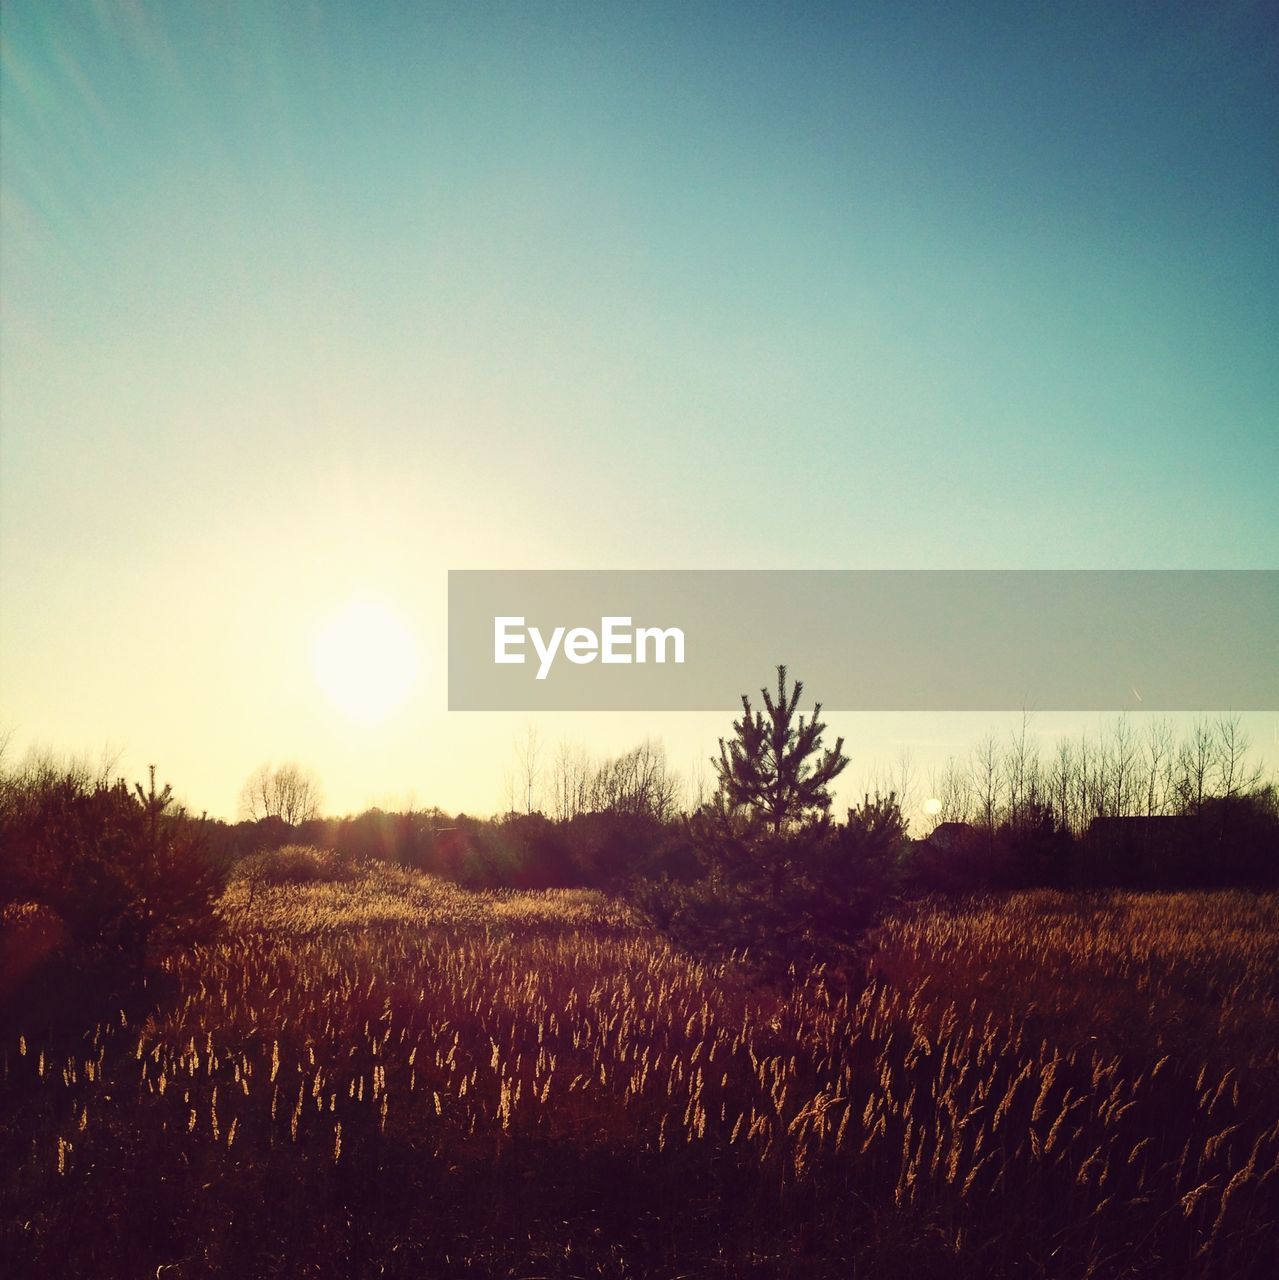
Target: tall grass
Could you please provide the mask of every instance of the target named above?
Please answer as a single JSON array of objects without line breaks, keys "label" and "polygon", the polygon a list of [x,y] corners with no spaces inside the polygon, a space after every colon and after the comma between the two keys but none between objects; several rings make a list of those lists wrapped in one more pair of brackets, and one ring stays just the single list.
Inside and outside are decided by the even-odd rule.
[{"label": "tall grass", "polygon": [[1262,1276],[1275,1243],[1279,1157],[1276,899],[1238,894],[1072,898],[1041,894],[925,908],[888,923],[864,983],[817,971],[780,990],[750,988],[732,965],[704,966],[639,926],[618,902],[587,892],[472,894],[428,877],[382,868],[345,882],[228,889],[225,939],[167,960],[172,990],[147,1022],[112,1016],[69,1045],[22,1030],[0,1048],[6,1252],[25,1268],[100,1276],[327,1275],[711,1276]]}]

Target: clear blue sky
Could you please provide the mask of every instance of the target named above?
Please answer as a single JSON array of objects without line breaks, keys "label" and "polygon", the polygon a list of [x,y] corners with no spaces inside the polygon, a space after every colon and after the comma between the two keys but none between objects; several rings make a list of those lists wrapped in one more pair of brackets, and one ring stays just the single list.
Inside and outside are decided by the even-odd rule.
[{"label": "clear blue sky", "polygon": [[[491,808],[514,722],[444,712],[442,606],[448,567],[1273,567],[1279,563],[1279,233],[1279,18],[1272,4],[935,4],[787,5],[95,3],[7,0],[3,11],[0,455],[0,715],[19,738],[74,749],[117,743],[135,770],[153,758],[197,806],[228,814],[243,776],[262,758],[298,758],[317,767],[338,809],[406,793],[450,807]],[[317,630],[352,597],[382,600],[418,639],[422,674],[411,698],[381,727],[352,729],[316,691],[308,656]],[[692,717],[547,722],[603,751],[650,732],[667,737],[677,764],[728,727]],[[953,731],[881,726],[860,750]]]}]

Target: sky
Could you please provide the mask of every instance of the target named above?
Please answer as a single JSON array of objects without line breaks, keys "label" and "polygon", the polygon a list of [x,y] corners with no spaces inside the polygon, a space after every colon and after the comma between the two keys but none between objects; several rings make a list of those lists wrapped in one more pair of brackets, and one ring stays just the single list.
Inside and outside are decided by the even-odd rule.
[{"label": "sky", "polygon": [[[1271,3],[727,5],[5,2],[0,28],[0,719],[14,750],[114,751],[136,777],[153,761],[194,809],[234,817],[240,784],[260,761],[298,760],[319,774],[332,812],[403,801],[490,812],[528,715],[448,713],[445,692],[445,581],[449,568],[1266,568],[1279,567],[1279,314],[1279,20]],[[382,720],[347,715],[314,676],[314,646],[354,603],[383,610],[411,641],[415,678]],[[828,716],[853,752],[848,794],[906,748],[926,767],[1007,716]],[[534,725],[545,744],[570,738],[601,754],[659,736],[677,768],[708,756],[735,709],[724,714],[546,715]],[[1275,716],[1246,717],[1254,741],[1278,755]],[[1051,737],[1082,722],[1045,713],[1035,730]],[[770,673],[742,672],[744,693]]]}]

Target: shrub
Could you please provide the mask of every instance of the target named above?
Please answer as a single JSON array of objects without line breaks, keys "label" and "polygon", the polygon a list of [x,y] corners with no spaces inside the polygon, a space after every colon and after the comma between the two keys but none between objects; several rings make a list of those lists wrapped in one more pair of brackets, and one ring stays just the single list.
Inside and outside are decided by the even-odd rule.
[{"label": "shrub", "polygon": [[6,904],[0,912],[0,1005],[5,1002],[22,988],[48,962],[63,952],[71,941],[66,925],[57,913],[44,904],[28,902]]},{"label": "shrub", "polygon": [[765,971],[778,971],[794,963],[829,962],[851,958],[861,951],[866,935],[894,894],[905,836],[903,817],[894,795],[850,808],[845,824],[833,824],[824,816],[781,831],[721,807],[708,807],[689,822],[689,840],[703,860],[705,876],[692,884],[679,884],[667,874],[636,884],[632,899],[650,922],[690,950],[707,953],[750,952]]},{"label": "shrub", "polygon": [[352,879],[356,873],[353,862],[332,850],[297,844],[289,844],[252,855],[242,860],[236,867],[232,875],[233,880],[257,885],[270,886],[343,881]]},{"label": "shrub", "polygon": [[54,1019],[107,996],[121,1000],[144,991],[143,978],[157,949],[210,936],[215,924],[214,906],[225,879],[204,845],[203,825],[173,804],[169,786],[157,791],[153,768],[148,789],[92,777],[86,770],[45,760],[4,775],[0,789],[0,898],[7,900],[2,937],[4,984],[0,997],[7,1014],[26,1007]]},{"label": "shrub", "polygon": [[149,790],[116,782],[92,781],[71,766],[60,770],[46,767],[7,781],[0,831],[8,853],[0,886],[6,899],[43,904],[59,914],[78,947],[104,954],[140,956],[152,940],[189,939],[209,925],[222,881],[202,845],[201,826],[173,804],[170,787],[156,791],[153,768]]}]

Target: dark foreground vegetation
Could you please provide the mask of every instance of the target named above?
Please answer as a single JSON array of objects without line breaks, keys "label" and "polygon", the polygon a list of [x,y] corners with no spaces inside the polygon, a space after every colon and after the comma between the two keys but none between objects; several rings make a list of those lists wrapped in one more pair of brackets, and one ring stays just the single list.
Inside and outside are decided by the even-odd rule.
[{"label": "dark foreground vegetation", "polygon": [[714,796],[682,815],[660,753],[651,747],[556,778],[556,810],[478,820],[431,811],[320,821],[297,770],[253,775],[254,819],[233,826],[187,815],[156,782],[133,786],[43,758],[0,773],[0,1262],[5,1274],[111,1277],[910,1277],[1262,1277],[1279,1249],[1279,818],[1273,790],[1246,773],[1231,720],[1203,725],[1180,747],[1159,736],[1063,750],[1048,767],[1020,741],[1000,756],[990,746],[947,780],[936,830],[912,840],[892,789],[832,819],[829,786],[847,762],[779,670],[777,685],[721,745]]},{"label": "dark foreground vegetation", "polygon": [[223,938],[165,956],[150,1012],[106,1014],[76,1033],[35,1018],[0,1041],[0,1245],[11,1275],[642,1277],[1055,1276],[1262,1277],[1274,1258],[1279,1163],[1276,898],[1242,893],[1076,896],[1047,892],[917,906],[885,922],[862,978],[816,970],[764,987],[730,964],[703,964],[639,923],[619,901],[590,891],[474,894],[421,874],[375,865],[343,879],[273,887],[234,882],[221,903]]}]

